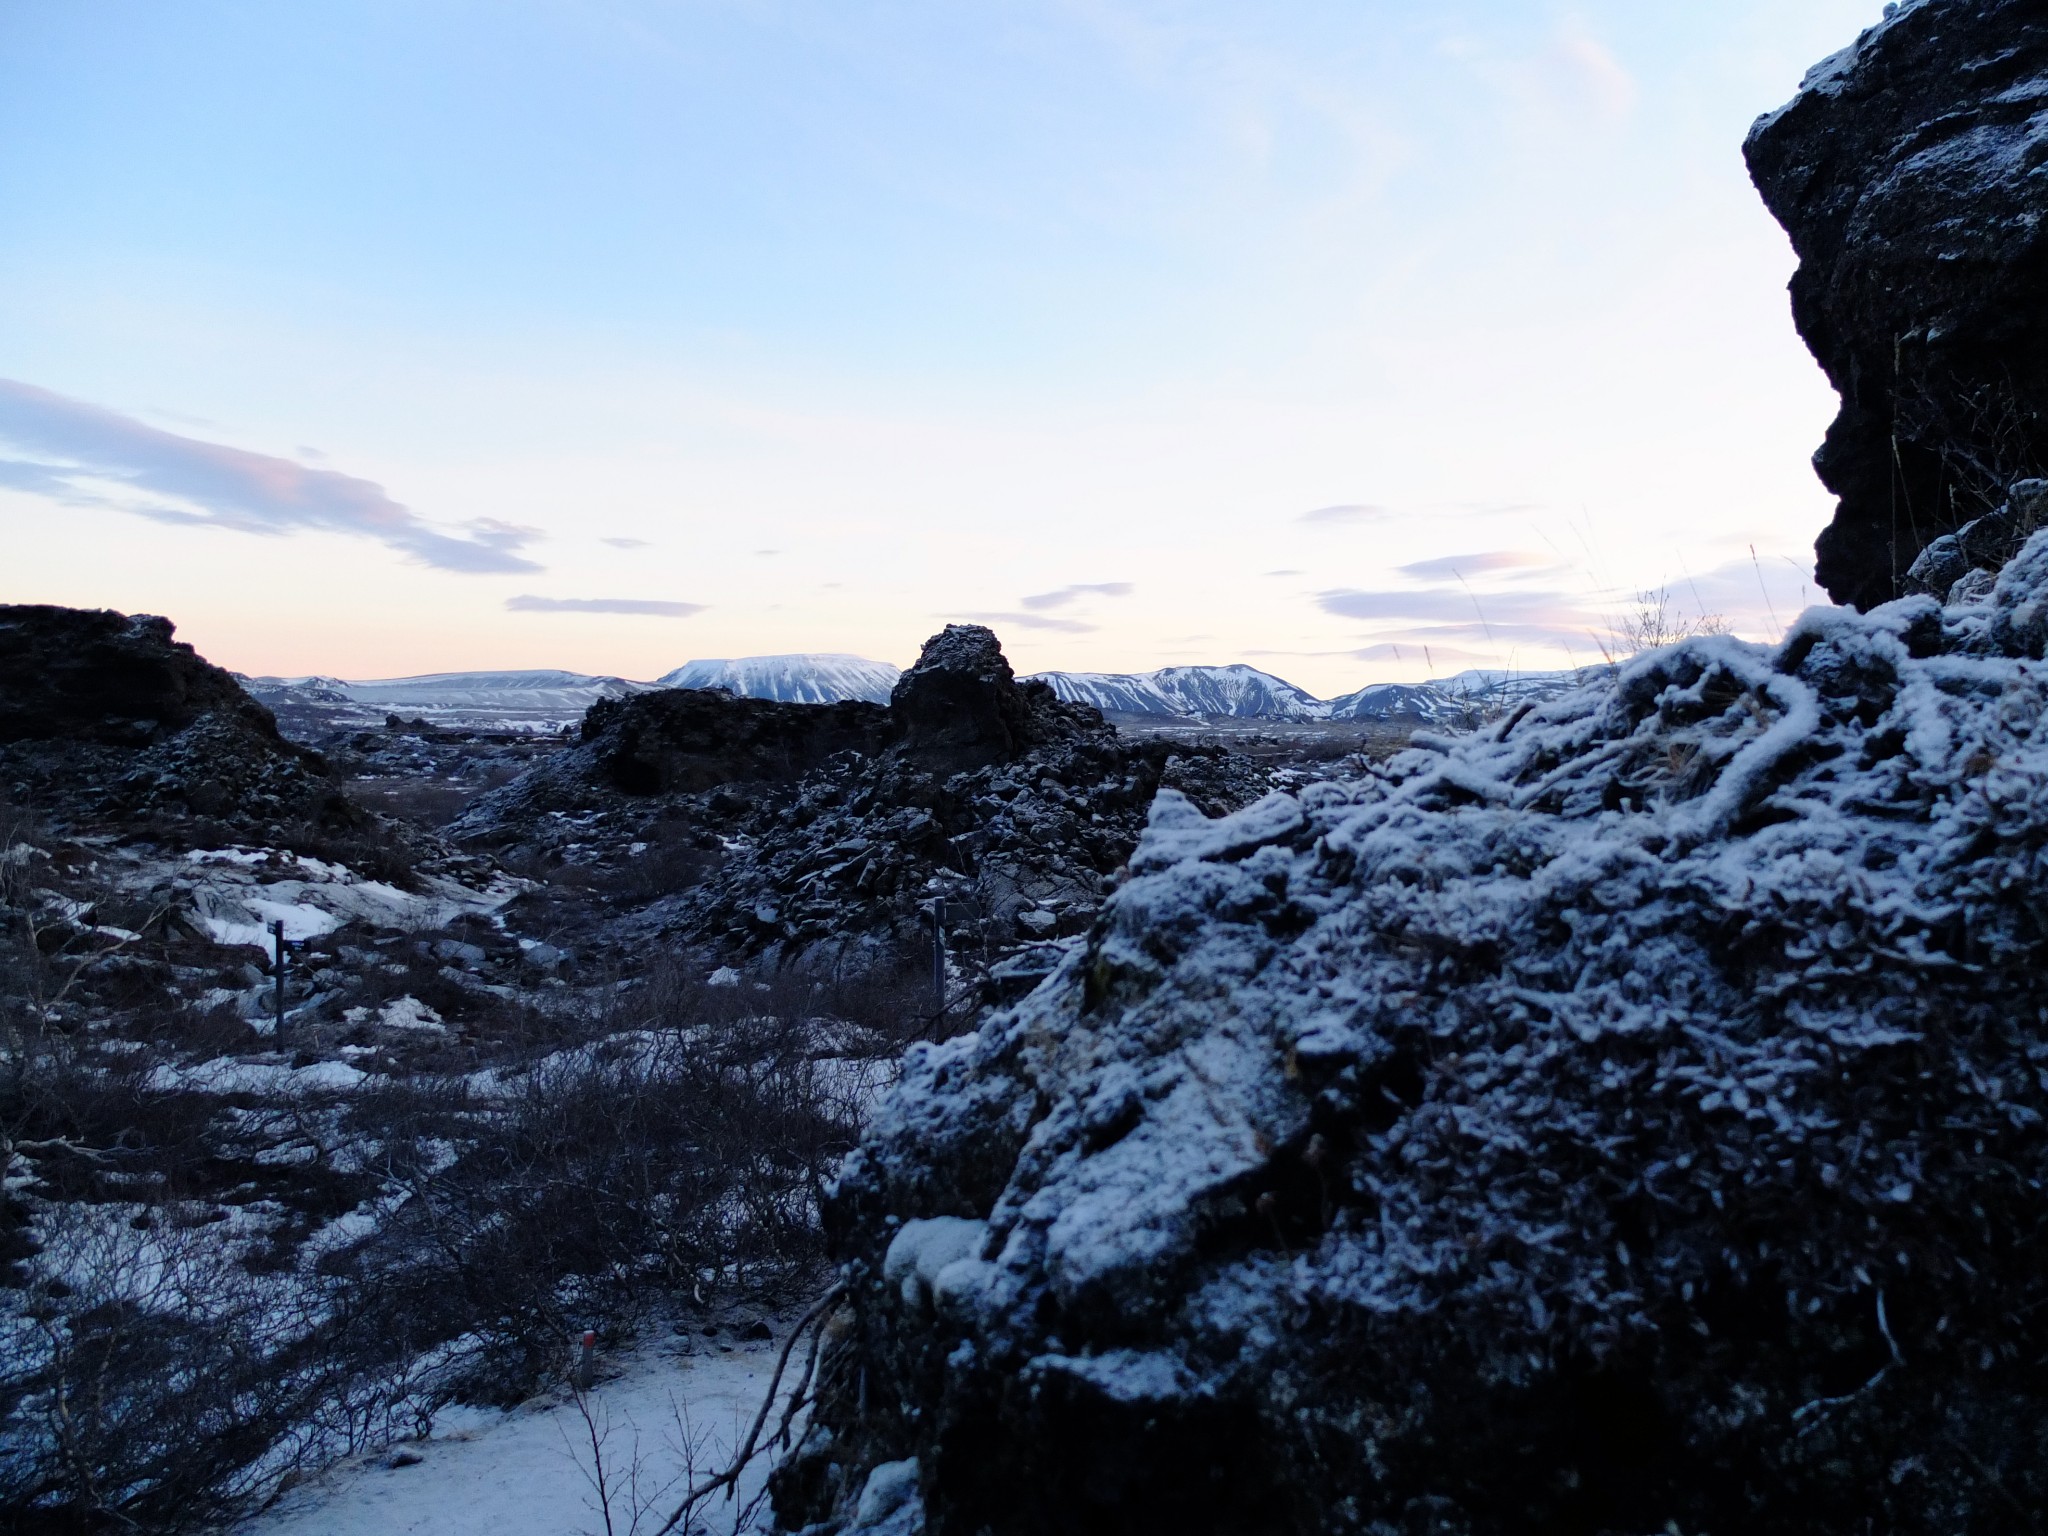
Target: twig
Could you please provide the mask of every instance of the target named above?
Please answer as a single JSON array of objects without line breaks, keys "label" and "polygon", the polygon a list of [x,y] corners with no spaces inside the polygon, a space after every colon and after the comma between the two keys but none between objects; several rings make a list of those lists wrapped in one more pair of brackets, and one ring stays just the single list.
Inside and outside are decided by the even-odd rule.
[{"label": "twig", "polygon": [[789,1445],[790,1430],[795,1417],[805,1402],[815,1378],[825,1329],[822,1324],[812,1331],[812,1340],[803,1371],[792,1390],[772,1441],[786,1450]]},{"label": "twig", "polygon": [[657,1529],[654,1536],[666,1536],[704,1499],[723,1487],[730,1499],[745,1468],[754,1458],[757,1441],[774,1403],[782,1376],[795,1345],[803,1332],[821,1317],[845,1292],[842,1282],[835,1284],[798,1320],[784,1343],[759,1410],[738,1455],[727,1469],[691,1491],[664,1524]]}]

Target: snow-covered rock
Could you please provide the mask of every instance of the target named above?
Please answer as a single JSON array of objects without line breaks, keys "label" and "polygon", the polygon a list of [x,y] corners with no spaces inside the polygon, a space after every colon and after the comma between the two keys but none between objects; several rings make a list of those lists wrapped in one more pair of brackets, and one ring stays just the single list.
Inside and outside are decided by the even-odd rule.
[{"label": "snow-covered rock", "polygon": [[886,704],[901,671],[895,666],[852,655],[819,653],[693,660],[660,678],[659,686],[674,688],[720,688],[739,696],[800,703],[825,703],[851,699]]},{"label": "snow-covered rock", "polygon": [[1457,739],[1428,739],[1361,779],[1274,796],[1213,822],[1170,792],[1086,943],[1026,1000],[967,1036],[914,1049],[834,1195],[856,1320],[827,1374],[815,1430],[778,1477],[786,1523],[846,1521],[870,1471],[916,1459],[920,1513],[933,1535],[1101,1530],[1361,1532],[2013,1530],[2013,1511],[2048,1507],[2048,1406],[2037,1377],[2048,1334],[2048,744],[2048,532],[1974,604],[1809,610],[1778,646],[1704,637],[1637,656],[1611,676]]}]

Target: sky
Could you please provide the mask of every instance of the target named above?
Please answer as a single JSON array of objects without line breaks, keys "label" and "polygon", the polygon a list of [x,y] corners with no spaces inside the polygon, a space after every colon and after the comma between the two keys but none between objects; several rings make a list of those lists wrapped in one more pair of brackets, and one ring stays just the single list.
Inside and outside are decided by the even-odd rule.
[{"label": "sky", "polygon": [[249,674],[369,676],[548,666],[647,679],[694,658],[828,650],[906,663],[945,621],[990,623],[1021,671],[1249,661],[1323,695],[1487,665],[1539,668],[1597,661],[1643,593],[1765,639],[1813,602],[1811,542],[1832,511],[1808,464],[1836,402],[1789,322],[1790,247],[1749,186],[1739,151],[1747,127],[1880,13],[1875,0],[1231,0],[179,0],[0,0],[0,598],[168,614],[208,658]]}]

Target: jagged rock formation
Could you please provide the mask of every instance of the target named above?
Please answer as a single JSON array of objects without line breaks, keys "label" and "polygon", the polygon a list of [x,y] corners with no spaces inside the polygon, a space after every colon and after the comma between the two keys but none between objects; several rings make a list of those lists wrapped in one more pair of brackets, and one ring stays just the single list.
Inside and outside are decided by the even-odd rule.
[{"label": "jagged rock formation", "polygon": [[951,624],[926,643],[916,664],[897,681],[890,696],[890,721],[900,753],[934,770],[980,768],[1035,747],[1102,734],[1105,727],[1098,712],[1061,704],[1049,686],[1034,681],[1019,685],[994,633],[982,625]]},{"label": "jagged rock formation", "polygon": [[1430,742],[1361,779],[1271,797],[1217,820],[1168,793],[1083,949],[1022,1003],[949,1043],[918,1049],[838,1183],[832,1213],[848,1285],[811,1430],[777,1476],[780,1518],[824,1533],[1567,1533],[1690,1531],[1951,1533],[2021,1531],[2048,1502],[2048,1401],[2037,1376],[2048,1338],[2048,929],[2048,532],[1973,602],[1811,610],[1778,647],[1702,638],[1637,657],[1610,680],[1517,712],[1480,736]]},{"label": "jagged rock formation", "polygon": [[1017,683],[994,635],[982,626],[953,625],[929,641],[884,708],[858,702],[802,706],[687,689],[649,694],[592,709],[583,743],[478,801],[450,830],[467,842],[603,869],[624,896],[558,915],[557,940],[586,953],[658,942],[703,947],[709,964],[745,958],[768,967],[887,969],[914,955],[927,967],[934,910],[965,993],[995,970],[994,987],[1025,985],[1046,973],[1089,922],[1161,785],[1176,785],[1216,812],[1257,797],[1266,776],[1248,761],[1216,751],[1123,742],[1092,708],[1063,704],[1043,683]]},{"label": "jagged rock formation", "polygon": [[1997,508],[2013,480],[2048,472],[2048,15],[2032,0],[1911,0],[1809,74],[1796,100],[1758,122],[1745,147],[1753,179],[1800,255],[1791,293],[1797,326],[1842,398],[1841,410],[1814,462],[1822,480],[1840,499],[1835,519],[1818,541],[1818,580],[1837,600],[1866,607],[1906,592],[1905,574],[1924,545]]},{"label": "jagged rock formation", "polygon": [[248,696],[229,673],[202,660],[189,645],[174,641],[169,619],[38,605],[0,605],[0,786],[20,807],[63,820],[203,817],[224,827],[285,841],[291,828],[350,829],[362,823],[319,755],[281,738],[271,713]]}]

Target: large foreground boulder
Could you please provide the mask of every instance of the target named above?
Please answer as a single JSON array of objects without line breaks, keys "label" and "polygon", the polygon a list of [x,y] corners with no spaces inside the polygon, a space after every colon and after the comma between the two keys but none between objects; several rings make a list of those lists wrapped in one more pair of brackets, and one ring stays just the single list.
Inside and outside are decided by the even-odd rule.
[{"label": "large foreground boulder", "polygon": [[848,1298],[831,1324],[812,1427],[776,1476],[786,1526],[956,1536],[1144,1532],[1514,1536],[1685,1531],[1951,1536],[2036,1529],[2048,1489],[2048,664],[2048,533],[1974,602],[1811,610],[1776,647],[1706,637],[1642,655],[1611,678],[1464,739],[1423,744],[1363,778],[1274,795],[1217,820],[1163,792],[1123,882],[1079,951],[1038,991],[968,1035],[914,1052],[832,1195]]},{"label": "large foreground boulder", "polygon": [[1841,409],[1814,461],[1822,481],[1840,498],[1836,517],[1818,541],[1818,582],[1838,600],[1866,607],[1908,591],[1907,574],[1924,545],[1997,508],[2013,480],[2048,472],[2048,11],[2035,0],[1907,0],[1846,50],[1813,69],[1793,103],[1759,121],[1745,146],[1752,176],[1801,258],[1791,290],[1796,324],[1841,397]]}]

